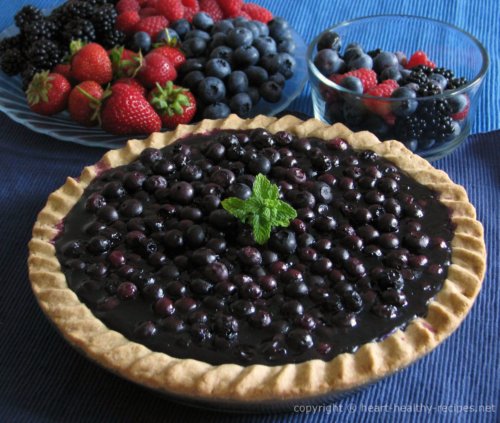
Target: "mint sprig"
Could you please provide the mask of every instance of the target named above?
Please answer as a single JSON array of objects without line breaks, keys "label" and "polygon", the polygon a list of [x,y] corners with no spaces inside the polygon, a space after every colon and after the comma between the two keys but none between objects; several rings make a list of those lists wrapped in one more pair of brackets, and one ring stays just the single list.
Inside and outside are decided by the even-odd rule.
[{"label": "mint sprig", "polygon": [[277,226],[284,227],[289,226],[291,220],[297,217],[296,210],[287,203],[279,199],[279,189],[277,185],[273,184],[262,174],[258,174],[255,179],[252,189],[252,195],[246,201],[236,197],[231,197],[222,201],[222,205],[224,209],[244,223],[250,224],[253,229],[253,233],[255,240],[258,244],[264,244],[269,240],[272,228]]}]

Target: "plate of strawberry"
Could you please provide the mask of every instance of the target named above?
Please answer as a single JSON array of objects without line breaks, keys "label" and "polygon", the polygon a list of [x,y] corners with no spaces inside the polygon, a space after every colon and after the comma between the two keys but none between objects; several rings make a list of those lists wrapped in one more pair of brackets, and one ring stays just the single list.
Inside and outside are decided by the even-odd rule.
[{"label": "plate of strawberry", "polygon": [[152,132],[175,129],[176,125],[194,122],[207,118],[224,118],[233,113],[245,118],[260,114],[273,115],[285,109],[301,92],[307,78],[304,41],[283,18],[274,17],[270,11],[256,4],[235,0],[127,0],[95,2],[87,0],[74,0],[44,14],[32,6],[23,7],[15,16],[16,25],[0,33],[0,110],[16,121],[33,130],[64,141],[107,148],[121,147],[126,139],[146,136]]}]

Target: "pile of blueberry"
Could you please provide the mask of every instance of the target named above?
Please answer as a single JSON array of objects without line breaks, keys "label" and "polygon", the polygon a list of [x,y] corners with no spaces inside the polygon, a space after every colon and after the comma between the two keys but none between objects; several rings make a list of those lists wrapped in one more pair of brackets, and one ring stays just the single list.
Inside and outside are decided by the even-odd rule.
[{"label": "pile of blueberry", "polygon": [[[288,23],[284,19],[276,17],[268,24],[241,17],[214,22],[208,14],[198,13],[191,23],[184,19],[173,22],[163,37],[178,38],[187,60],[179,69],[178,84],[189,89],[195,94],[200,117],[214,119],[226,117],[232,112],[244,118],[249,117],[252,108],[261,98],[269,102],[278,102],[281,98],[285,81],[293,76],[296,64],[293,54],[296,48]],[[151,39],[145,33],[136,33],[131,41],[130,48],[148,51],[151,46]]]},{"label": "pile of blueberry", "polygon": [[[319,90],[320,94],[325,101],[325,118],[332,123],[342,122],[354,130],[369,130],[377,135],[381,140],[398,139],[405,143],[412,151],[430,148],[438,144],[451,141],[457,138],[466,124],[470,103],[468,96],[464,93],[438,99],[432,97],[464,86],[468,81],[464,78],[457,78],[452,71],[435,65],[423,51],[417,51],[409,58],[402,52],[391,52],[378,49],[366,51],[357,43],[350,43],[342,50],[342,39],[334,32],[326,32],[318,41],[314,64],[322,74],[353,94],[336,90],[321,84]],[[363,97],[361,95],[380,97],[380,101]],[[384,98],[398,101],[384,101]]]},{"label": "pile of blueberry", "polygon": [[[327,360],[383,335],[427,311],[427,302],[442,286],[450,256],[451,224],[446,207],[428,190],[372,151],[353,151],[342,138],[329,141],[298,137],[286,131],[272,134],[261,128],[250,131],[223,131],[208,135],[196,135],[162,149],[145,149],[134,163],[104,172],[93,181],[64,222],[64,229],[54,244],[70,286],[106,325],[124,333],[127,337],[174,356],[195,358],[215,364],[233,362],[242,364],[298,362],[315,358]],[[257,245],[250,225],[241,222],[221,207],[221,201],[227,197],[250,198],[255,177],[260,172],[280,187],[280,197],[297,210],[297,216],[287,228],[275,227],[267,244]]]}]

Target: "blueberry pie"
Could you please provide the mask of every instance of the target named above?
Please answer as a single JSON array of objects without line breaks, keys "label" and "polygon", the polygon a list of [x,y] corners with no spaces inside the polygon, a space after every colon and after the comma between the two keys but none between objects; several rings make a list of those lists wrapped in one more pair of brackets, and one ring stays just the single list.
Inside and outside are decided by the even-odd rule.
[{"label": "blueberry pie", "polygon": [[133,140],[123,149],[108,152],[96,165],[86,168],[78,179],[69,178],[63,187],[51,194],[34,227],[29,256],[30,281],[40,306],[68,341],[103,366],[131,380],[166,393],[246,402],[295,399],[347,391],[392,373],[429,352],[455,330],[470,309],[483,281],[486,255],[482,228],[463,188],[453,183],[447,175],[394,141],[381,143],[369,132],[353,133],[340,124],[329,126],[313,119],[304,122],[290,115],[280,119],[261,116],[247,121],[231,116],[224,120],[206,120],[194,126],[181,125],[173,132],[153,134],[146,142]]}]

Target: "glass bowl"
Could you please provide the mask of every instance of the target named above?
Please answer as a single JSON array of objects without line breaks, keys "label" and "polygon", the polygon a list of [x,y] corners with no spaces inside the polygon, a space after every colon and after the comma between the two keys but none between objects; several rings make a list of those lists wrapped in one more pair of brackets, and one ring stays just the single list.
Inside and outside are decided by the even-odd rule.
[{"label": "glass bowl", "polygon": [[[315,117],[329,124],[341,122],[354,131],[369,130],[382,140],[396,139],[404,143],[408,148],[429,160],[435,160],[448,154],[458,147],[469,134],[483,80],[489,65],[488,54],[480,42],[472,35],[452,25],[436,20],[416,16],[394,15],[379,15],[360,18],[338,24],[320,33],[308,47],[307,56],[309,76],[312,89],[312,98]],[[399,84],[406,85],[409,71],[404,68],[405,60],[417,51],[424,51],[437,67],[452,70],[456,78],[463,77],[468,81],[455,88],[456,83],[449,83],[438,93],[430,91],[433,95],[427,94],[428,90],[424,90],[415,98],[401,97],[397,98],[358,94],[334,82],[335,77],[322,73],[314,63],[319,40],[327,31],[339,34],[342,46],[338,55],[343,56],[349,43],[358,43],[364,51],[376,58],[377,49],[397,53],[399,62],[395,67],[403,76]],[[356,66],[356,62],[346,60],[337,73],[342,73]],[[422,72],[430,74],[428,69],[423,68]],[[378,73],[378,84],[382,80]]]}]

